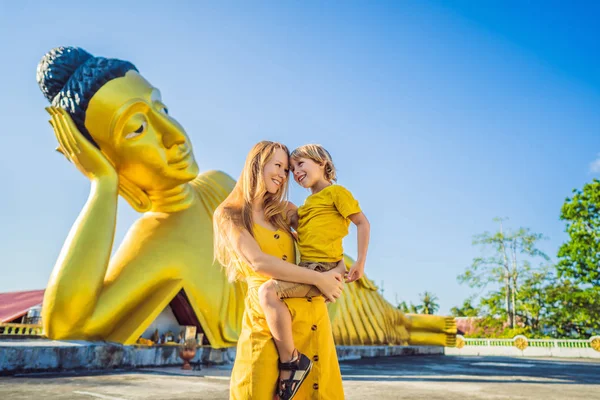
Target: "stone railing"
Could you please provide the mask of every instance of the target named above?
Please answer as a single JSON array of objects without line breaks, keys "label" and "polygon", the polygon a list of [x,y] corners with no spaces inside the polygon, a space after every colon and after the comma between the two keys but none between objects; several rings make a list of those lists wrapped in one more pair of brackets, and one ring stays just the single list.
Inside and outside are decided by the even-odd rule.
[{"label": "stone railing", "polygon": [[518,335],[511,339],[494,339],[466,338],[457,334],[456,348],[446,348],[446,354],[451,355],[496,355],[511,356],[515,355],[526,356],[544,356],[594,358],[600,358],[600,336],[593,336],[586,340],[558,339],[530,339],[522,335]]},{"label": "stone railing", "polygon": [[22,324],[0,323],[0,338],[4,336],[42,336],[42,325]]}]

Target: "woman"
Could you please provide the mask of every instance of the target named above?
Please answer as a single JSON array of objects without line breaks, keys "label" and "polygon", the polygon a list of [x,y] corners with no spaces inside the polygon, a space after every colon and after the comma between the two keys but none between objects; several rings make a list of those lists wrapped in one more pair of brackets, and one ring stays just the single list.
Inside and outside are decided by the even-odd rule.
[{"label": "woman", "polygon": [[344,398],[340,371],[325,299],[334,301],[342,294],[342,275],[334,270],[323,273],[299,267],[289,262],[295,260],[294,241],[285,215],[296,207],[286,201],[289,151],[283,144],[266,141],[257,144],[248,155],[242,174],[231,194],[217,209],[214,215],[215,245],[215,255],[225,268],[230,281],[245,280],[248,285],[241,335],[238,341],[236,359],[232,373],[230,395],[231,399],[272,399],[277,390],[278,367],[282,366],[281,377],[291,372],[284,367],[292,364],[294,354],[282,354],[279,365],[277,350],[259,302],[258,287],[271,278],[316,285],[325,297],[285,299],[292,316],[292,332],[299,352],[309,355],[313,362],[312,371],[301,386],[299,380],[294,387],[297,399],[339,399]]}]

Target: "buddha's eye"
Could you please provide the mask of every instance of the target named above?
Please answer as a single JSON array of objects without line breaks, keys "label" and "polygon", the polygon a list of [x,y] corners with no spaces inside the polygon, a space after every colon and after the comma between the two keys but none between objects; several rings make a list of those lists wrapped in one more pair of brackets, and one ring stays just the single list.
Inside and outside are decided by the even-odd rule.
[{"label": "buddha's eye", "polygon": [[139,136],[143,134],[146,130],[147,126],[147,122],[145,120],[139,127],[139,128],[125,135],[125,139],[131,139]]},{"label": "buddha's eye", "polygon": [[157,102],[156,105],[159,111],[164,114],[167,115],[169,114],[168,109],[165,105],[160,102]]}]

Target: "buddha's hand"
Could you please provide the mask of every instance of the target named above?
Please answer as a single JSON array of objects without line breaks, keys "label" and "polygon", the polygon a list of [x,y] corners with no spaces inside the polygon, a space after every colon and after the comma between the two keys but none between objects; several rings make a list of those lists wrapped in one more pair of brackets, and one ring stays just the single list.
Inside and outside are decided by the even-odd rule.
[{"label": "buddha's hand", "polygon": [[86,176],[91,180],[111,180],[118,183],[118,177],[115,169],[109,160],[102,154],[100,150],[84,137],[78,129],[68,112],[61,108],[53,107],[49,107],[45,109],[51,115],[50,123],[53,128],[59,144],[58,150]]}]

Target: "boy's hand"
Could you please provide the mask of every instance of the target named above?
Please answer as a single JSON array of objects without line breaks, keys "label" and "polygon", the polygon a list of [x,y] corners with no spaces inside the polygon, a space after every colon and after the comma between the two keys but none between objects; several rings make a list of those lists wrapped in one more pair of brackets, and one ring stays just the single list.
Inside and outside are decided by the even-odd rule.
[{"label": "boy's hand", "polygon": [[289,202],[288,201],[286,212],[286,218],[289,225],[295,230],[298,228],[298,215],[297,208],[293,203]]},{"label": "boy's hand", "polygon": [[364,274],[364,262],[358,261],[353,264],[348,273],[346,280],[347,284],[355,281],[361,278]]}]

